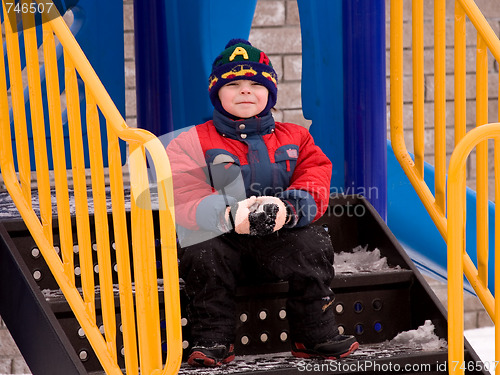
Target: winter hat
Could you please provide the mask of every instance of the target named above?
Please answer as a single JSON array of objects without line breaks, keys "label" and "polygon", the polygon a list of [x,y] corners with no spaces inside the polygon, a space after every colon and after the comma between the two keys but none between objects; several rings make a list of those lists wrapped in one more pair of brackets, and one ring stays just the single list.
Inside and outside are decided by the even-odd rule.
[{"label": "winter hat", "polygon": [[211,74],[209,78],[209,95],[212,103],[216,110],[229,117],[234,117],[226,111],[225,111],[219,99],[218,92],[221,87],[229,82],[242,79],[252,80],[263,85],[268,89],[269,93],[268,101],[267,105],[261,113],[256,116],[265,116],[276,103],[277,97],[277,75],[267,55],[262,51],[252,46],[248,41],[241,39],[232,39],[227,44],[224,51],[214,60]]}]

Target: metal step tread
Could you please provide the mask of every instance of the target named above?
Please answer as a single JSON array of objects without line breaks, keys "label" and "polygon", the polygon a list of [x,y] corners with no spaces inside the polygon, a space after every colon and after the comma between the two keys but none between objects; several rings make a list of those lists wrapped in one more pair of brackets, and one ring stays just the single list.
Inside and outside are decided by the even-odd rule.
[{"label": "metal step tread", "polygon": [[[375,288],[378,286],[412,282],[414,273],[412,270],[402,269],[393,269],[395,270],[367,272],[355,274],[338,274],[333,281],[332,286],[334,290],[348,288],[370,287]],[[262,296],[284,294],[288,293],[288,283],[284,282],[274,282],[260,285],[240,286],[237,291],[237,296],[243,296],[248,297],[254,295]],[[51,305],[53,312],[62,312],[70,310],[69,306],[65,298],[60,289],[46,289],[42,291],[46,301]],[[119,289],[118,284],[114,284],[115,303],[119,306]],[[100,290],[99,285],[96,285],[96,304],[100,307]],[[163,279],[158,279],[159,292],[163,291]],[[184,284],[181,281],[181,290]],[[82,294],[81,288],[79,288],[80,293]],[[160,294],[160,300],[163,295]]]},{"label": "metal step tread", "polygon": [[[447,357],[447,350],[441,350],[425,351],[420,348],[397,345],[392,345],[387,342],[361,345],[359,349],[348,357],[337,361],[310,359],[301,359],[293,357],[290,352],[237,356],[233,362],[220,367],[210,368],[189,366],[186,362],[182,362],[178,375],[207,375],[254,374],[281,375],[311,373],[331,374],[382,373],[395,372],[407,374],[421,374],[446,373],[445,368]],[[105,375],[105,372],[93,372],[88,375]]]},{"label": "metal step tread", "polygon": [[[383,373],[394,371],[410,373],[420,364],[419,371],[435,371],[437,364],[445,363],[447,356],[447,350],[441,350],[425,351],[420,348],[390,344],[386,342],[381,343],[361,345],[359,349],[348,357],[337,361],[330,361],[311,359],[306,360],[293,357],[289,352],[257,355],[237,356],[233,362],[217,368],[193,368],[184,362],[179,372],[180,375],[217,375],[254,373],[279,374],[296,374],[313,371],[324,373],[364,373],[372,371]],[[409,371],[405,371],[405,365],[410,364],[413,368],[407,367]]]}]

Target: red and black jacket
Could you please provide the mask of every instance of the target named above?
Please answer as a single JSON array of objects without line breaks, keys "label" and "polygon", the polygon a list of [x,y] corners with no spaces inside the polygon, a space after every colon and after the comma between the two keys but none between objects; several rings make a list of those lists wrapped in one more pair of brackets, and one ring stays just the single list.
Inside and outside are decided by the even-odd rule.
[{"label": "red and black jacket", "polygon": [[226,206],[251,196],[276,196],[285,201],[295,214],[295,220],[288,226],[304,226],[316,220],[324,214],[328,204],[332,171],[332,163],[314,142],[308,130],[296,124],[275,122],[271,114],[258,118],[232,120],[215,111],[213,119],[191,128],[171,141],[167,148],[173,173],[174,193],[177,223],[190,230],[218,231],[217,225]]}]

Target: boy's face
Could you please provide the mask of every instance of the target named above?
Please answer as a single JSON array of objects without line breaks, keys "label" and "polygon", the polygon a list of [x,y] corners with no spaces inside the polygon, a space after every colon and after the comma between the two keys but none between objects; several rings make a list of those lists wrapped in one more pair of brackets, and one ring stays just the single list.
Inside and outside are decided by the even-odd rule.
[{"label": "boy's face", "polygon": [[268,91],[266,87],[256,82],[249,80],[236,80],[228,83],[220,88],[218,94],[223,108],[232,115],[239,118],[249,118],[255,116],[263,111],[267,105],[268,99]]}]

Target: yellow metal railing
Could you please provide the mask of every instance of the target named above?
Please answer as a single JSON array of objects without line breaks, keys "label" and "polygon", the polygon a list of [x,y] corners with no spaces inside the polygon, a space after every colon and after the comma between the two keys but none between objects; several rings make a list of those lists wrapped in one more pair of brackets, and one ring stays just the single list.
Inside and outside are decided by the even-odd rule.
[{"label": "yellow metal railing", "polygon": [[[500,197],[500,123],[479,126],[467,133],[456,147],[450,161],[448,177],[448,296],[448,317],[449,337],[448,344],[450,373],[464,373],[464,344],[463,331],[464,327],[463,306],[463,272],[474,275],[469,280],[495,325],[495,357],[498,362],[500,358],[500,340],[500,298],[495,299],[488,288],[487,281],[482,278],[480,270],[475,267],[465,248],[465,234],[466,190],[464,169],[467,158],[473,149],[489,139],[494,139],[495,147],[494,155],[495,171],[495,197]],[[495,254],[500,244],[500,212],[495,210]],[[500,290],[500,258],[495,257],[495,290]]]},{"label": "yellow metal railing", "polygon": [[[0,34],[0,167],[5,184],[22,217],[107,374],[122,374],[117,358],[123,352],[126,374],[174,374],[178,372],[182,355],[179,291],[171,173],[165,149],[157,138],[145,131],[128,127],[62,18],[55,16],[43,23],[43,57],[50,124],[46,130],[43,111],[39,56],[33,15],[27,11],[22,14],[23,37],[9,20],[6,3],[2,1],[10,87],[10,106],[2,38]],[[71,222],[62,117],[61,98],[56,53],[56,39],[63,46],[65,90],[76,219],[76,236]],[[20,55],[26,55],[26,68],[34,148],[34,158],[40,208],[39,216],[32,208],[31,169],[29,150],[23,79]],[[99,114],[106,118],[110,186],[112,209],[112,226],[108,220]],[[125,141],[129,147],[129,164],[131,193],[131,221],[129,226],[126,218],[123,176],[119,140]],[[50,177],[47,145],[49,134],[53,157],[55,188],[61,255],[57,253],[54,245]],[[146,157],[146,150],[155,164],[159,202],[159,230],[153,224]],[[167,351],[166,363],[162,361],[158,281],[163,277]],[[85,84],[86,122],[88,149],[84,151],[77,72]],[[90,157],[90,170],[95,227],[91,229],[84,157],[86,151]],[[111,251],[116,252],[119,306],[115,306],[112,272]],[[9,110],[13,113],[18,174],[15,169],[11,139]],[[163,274],[157,274],[155,238],[160,240]],[[104,329],[102,334],[96,322],[96,295],[100,300]],[[99,273],[99,293],[94,281],[93,246],[96,247]],[[79,257],[81,274],[75,276],[75,256]],[[117,337],[123,335],[123,348],[117,348]],[[110,245],[110,226],[114,238],[114,251]],[[20,52],[20,38],[24,38],[25,50]],[[91,242],[91,232],[95,229],[95,245]],[[121,328],[117,328],[117,313],[121,318]],[[78,245],[78,256],[74,251],[74,245]],[[80,281],[82,293],[76,288]]]},{"label": "yellow metal railing", "polygon": [[[413,141],[414,161],[405,146],[403,122],[403,1],[391,0],[390,19],[390,66],[391,142],[395,155],[444,239],[448,244],[449,261],[448,273],[449,285],[448,309],[449,313],[449,363],[463,360],[463,291],[454,283],[462,280],[464,273],[492,318],[495,322],[495,304],[488,289],[488,138],[498,137],[498,125],[488,125],[488,52],[500,63],[500,41],[473,0],[456,0],[454,10],[454,47],[454,150],[448,173],[448,197],[446,197],[446,157],[446,0],[434,0],[434,157],[435,169],[434,194],[424,181],[425,122],[424,117],[424,50],[423,37],[424,23],[423,0],[412,0],[412,44],[413,114]],[[473,147],[476,147],[477,230],[477,269],[465,251],[465,233],[457,220],[465,220],[465,208],[462,195],[451,190],[465,188],[466,169],[464,160]],[[476,129],[468,133],[466,129],[466,25],[467,17],[477,31],[476,64]],[[500,359],[500,334],[497,333],[497,359]],[[463,369],[450,367],[450,373],[463,373]]]}]

